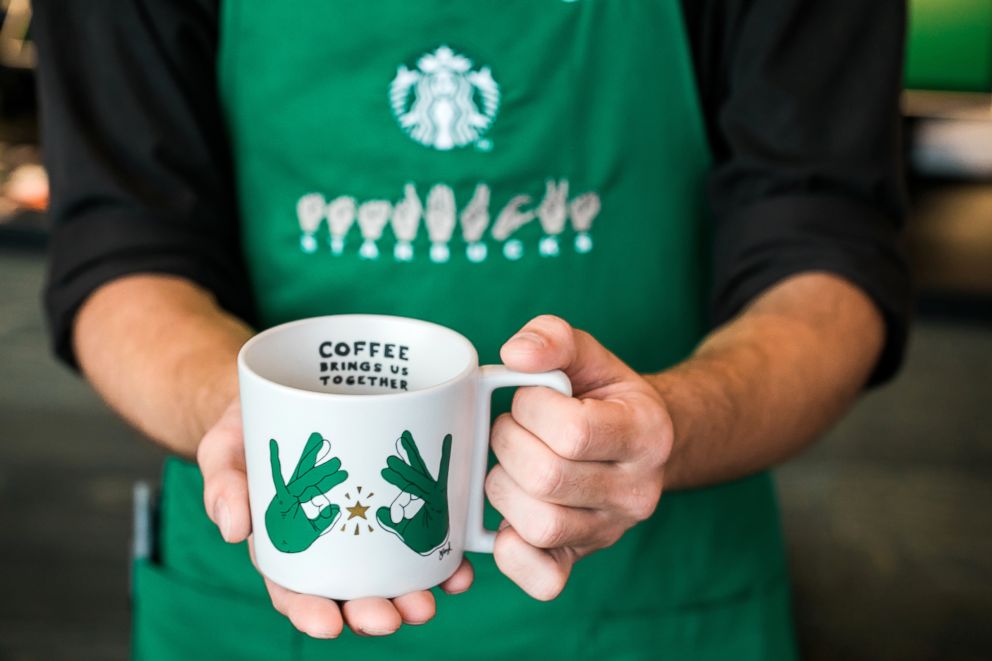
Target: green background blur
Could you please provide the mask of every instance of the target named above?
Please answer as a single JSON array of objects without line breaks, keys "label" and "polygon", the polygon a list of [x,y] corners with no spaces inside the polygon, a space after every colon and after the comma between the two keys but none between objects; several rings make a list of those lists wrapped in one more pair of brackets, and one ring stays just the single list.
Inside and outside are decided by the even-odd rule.
[{"label": "green background blur", "polygon": [[910,27],[907,57],[906,86],[911,89],[971,92],[992,92],[992,0],[911,0]]}]

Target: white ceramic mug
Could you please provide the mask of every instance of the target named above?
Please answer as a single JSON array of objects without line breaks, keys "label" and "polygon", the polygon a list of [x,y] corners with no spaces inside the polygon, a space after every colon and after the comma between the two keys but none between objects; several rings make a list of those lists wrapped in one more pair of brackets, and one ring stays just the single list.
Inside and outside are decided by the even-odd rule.
[{"label": "white ceramic mug", "polygon": [[490,429],[490,400],[493,389],[515,386],[548,386],[570,396],[570,383],[562,371],[528,375],[497,365],[479,367],[476,349],[464,336],[439,325],[412,319],[373,315],[344,315],[305,319],[270,328],[248,341],[240,351],[238,362],[248,480],[256,560],[260,571],[275,582],[294,591],[343,600],[369,596],[392,597],[436,586],[455,572],[465,551],[492,552],[495,534],[483,528],[482,518]]}]

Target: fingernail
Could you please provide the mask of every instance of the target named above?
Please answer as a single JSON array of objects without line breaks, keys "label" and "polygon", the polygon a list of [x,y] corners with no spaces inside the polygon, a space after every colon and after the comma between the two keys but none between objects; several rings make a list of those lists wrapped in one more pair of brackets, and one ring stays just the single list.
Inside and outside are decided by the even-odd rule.
[{"label": "fingernail", "polygon": [[312,638],[319,639],[331,639],[336,638],[339,634],[339,632],[335,631],[315,630],[310,631],[306,631],[305,633]]},{"label": "fingernail", "polygon": [[428,623],[430,620],[430,618],[427,619],[414,621],[405,621],[404,623],[410,626],[421,626]]},{"label": "fingernail", "polygon": [[364,634],[371,636],[381,636],[390,635],[395,633],[396,629],[383,629],[363,628],[358,629]]},{"label": "fingernail", "polygon": [[513,336],[508,342],[517,342],[526,343],[535,349],[542,349],[545,345],[545,341],[543,337],[536,333],[528,331],[522,331]]},{"label": "fingernail", "polygon": [[215,515],[221,534],[225,541],[228,541],[230,536],[230,512],[227,504],[223,501],[218,501],[218,502],[215,508]]}]

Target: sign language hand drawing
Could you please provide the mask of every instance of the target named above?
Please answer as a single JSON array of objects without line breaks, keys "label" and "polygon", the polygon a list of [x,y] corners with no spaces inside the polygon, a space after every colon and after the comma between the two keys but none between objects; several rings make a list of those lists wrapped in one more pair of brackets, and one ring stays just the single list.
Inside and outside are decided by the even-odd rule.
[{"label": "sign language hand drawing", "polygon": [[[331,444],[315,431],[310,436],[293,473],[288,481],[284,481],[279,454],[278,442],[274,439],[270,439],[270,463],[276,493],[265,512],[265,525],[270,540],[278,550],[288,553],[297,553],[305,550],[337,520],[340,514],[339,506],[328,501],[325,494],[348,478],[348,473],[341,469],[341,462],[337,457],[329,458]],[[322,500],[322,504],[311,519],[304,506],[315,499]]]},{"label": "sign language hand drawing", "polygon": [[442,453],[436,481],[424,462],[410,431],[404,431],[397,443],[397,454],[387,457],[387,466],[381,470],[382,478],[401,490],[390,507],[380,507],[376,514],[377,521],[382,528],[396,535],[407,547],[421,555],[429,555],[443,545],[448,536],[449,524],[447,484],[452,438],[450,433],[443,438]]},{"label": "sign language hand drawing", "polygon": [[394,257],[399,261],[409,261],[413,259],[413,242],[416,237],[423,210],[422,206],[414,185],[409,183],[404,186],[404,198],[394,206],[392,217],[390,222],[397,241],[394,247]]}]

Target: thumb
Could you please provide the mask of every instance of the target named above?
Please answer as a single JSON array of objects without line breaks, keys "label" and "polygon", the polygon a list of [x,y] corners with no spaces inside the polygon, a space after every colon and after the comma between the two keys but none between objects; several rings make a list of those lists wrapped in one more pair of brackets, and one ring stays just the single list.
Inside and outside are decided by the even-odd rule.
[{"label": "thumb", "polygon": [[543,315],[533,319],[503,345],[500,357],[508,368],[518,371],[532,373],[558,369],[565,372],[572,384],[574,395],[579,396],[586,392],[631,378],[636,377],[636,373],[589,334],[574,328],[563,319],[550,315]]},{"label": "thumb", "polygon": [[204,503],[207,514],[219,528],[226,542],[239,542],[245,539],[251,531],[251,526],[240,406],[236,398],[216,423],[205,435],[198,446],[197,458],[204,480]]},{"label": "thumb", "polygon": [[396,525],[392,520],[390,508],[385,506],[380,506],[376,512],[376,518],[378,522],[385,530],[396,531]]}]

